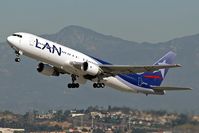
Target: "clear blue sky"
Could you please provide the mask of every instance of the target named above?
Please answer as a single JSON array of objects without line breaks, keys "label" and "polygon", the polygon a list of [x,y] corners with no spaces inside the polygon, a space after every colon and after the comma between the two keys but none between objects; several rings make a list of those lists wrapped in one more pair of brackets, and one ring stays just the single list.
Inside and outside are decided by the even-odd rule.
[{"label": "clear blue sky", "polygon": [[199,33],[199,0],[97,0],[31,0],[0,0],[0,42],[5,41],[6,37],[13,32],[20,31],[30,32],[35,34],[54,33],[66,26],[71,25],[78,25],[89,28],[101,33],[120,37],[124,39],[141,42],[146,41],[153,42],[166,41],[178,37]]}]

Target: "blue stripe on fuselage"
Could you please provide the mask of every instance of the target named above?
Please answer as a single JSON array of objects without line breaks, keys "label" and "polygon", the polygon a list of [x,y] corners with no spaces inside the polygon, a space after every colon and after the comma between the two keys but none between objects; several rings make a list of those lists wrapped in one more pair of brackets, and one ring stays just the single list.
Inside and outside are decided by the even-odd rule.
[{"label": "blue stripe on fuselage", "polygon": [[149,89],[151,89],[151,86],[144,82],[142,78],[142,77],[137,74],[129,74],[127,75],[123,74],[119,74],[118,76],[129,83],[134,85],[137,86]]}]

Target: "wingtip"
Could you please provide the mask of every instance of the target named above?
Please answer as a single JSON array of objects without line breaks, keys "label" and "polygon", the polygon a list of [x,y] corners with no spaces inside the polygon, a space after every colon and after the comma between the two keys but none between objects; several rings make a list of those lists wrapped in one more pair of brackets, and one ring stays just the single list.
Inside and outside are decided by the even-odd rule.
[{"label": "wingtip", "polygon": [[185,92],[186,90],[189,91],[194,89],[191,88],[184,88]]},{"label": "wingtip", "polygon": [[194,90],[192,88],[188,88],[188,90]]},{"label": "wingtip", "polygon": [[176,67],[182,67],[182,65],[180,64],[176,64]]}]

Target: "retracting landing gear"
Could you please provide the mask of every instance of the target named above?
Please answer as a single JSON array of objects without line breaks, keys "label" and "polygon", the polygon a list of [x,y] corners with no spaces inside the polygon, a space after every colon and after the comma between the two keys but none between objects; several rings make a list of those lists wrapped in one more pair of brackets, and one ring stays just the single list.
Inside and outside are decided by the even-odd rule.
[{"label": "retracting landing gear", "polygon": [[79,83],[75,83],[76,79],[76,75],[73,74],[71,75],[72,81],[73,82],[68,84],[68,88],[79,88]]},{"label": "retracting landing gear", "polygon": [[15,51],[16,56],[15,61],[16,62],[20,62],[21,60],[19,56],[22,55],[22,51]]},{"label": "retracting landing gear", "polygon": [[105,84],[103,83],[93,83],[93,87],[96,88],[104,88],[105,86]]}]

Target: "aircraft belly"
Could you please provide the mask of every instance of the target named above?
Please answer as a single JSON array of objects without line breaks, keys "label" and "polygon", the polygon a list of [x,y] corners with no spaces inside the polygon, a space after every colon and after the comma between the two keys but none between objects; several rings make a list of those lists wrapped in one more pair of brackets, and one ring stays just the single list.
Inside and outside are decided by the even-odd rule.
[{"label": "aircraft belly", "polygon": [[125,83],[118,79],[117,76],[115,77],[110,77],[104,78],[103,82],[108,86],[118,90],[121,91],[129,92],[138,93],[150,94],[154,94],[153,90],[144,88],[134,85],[131,84],[130,86],[128,83]]},{"label": "aircraft belly", "polygon": [[107,86],[111,87],[120,91],[131,92],[132,92],[136,93],[136,90],[132,88],[131,88],[128,86],[124,84],[116,78],[114,77],[106,77],[108,78],[104,78],[103,81]]}]

